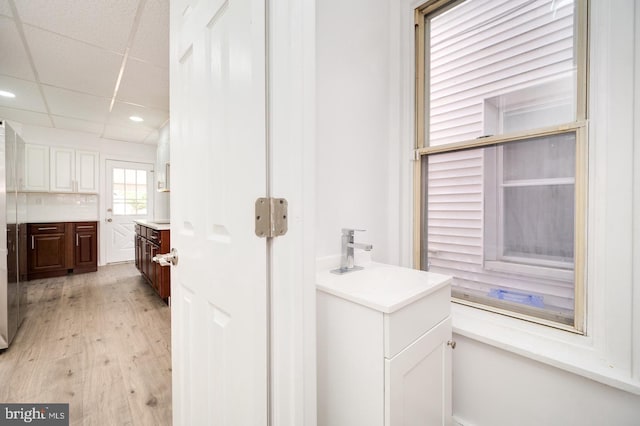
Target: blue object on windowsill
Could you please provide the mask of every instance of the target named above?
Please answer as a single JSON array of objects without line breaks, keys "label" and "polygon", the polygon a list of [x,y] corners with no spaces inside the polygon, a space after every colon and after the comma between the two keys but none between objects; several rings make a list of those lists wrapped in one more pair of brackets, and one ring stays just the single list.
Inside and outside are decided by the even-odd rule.
[{"label": "blue object on windowsill", "polygon": [[496,299],[519,303],[531,306],[542,308],[544,307],[543,296],[539,296],[535,295],[516,292],[507,290],[499,289],[493,289],[489,292],[488,296]]}]

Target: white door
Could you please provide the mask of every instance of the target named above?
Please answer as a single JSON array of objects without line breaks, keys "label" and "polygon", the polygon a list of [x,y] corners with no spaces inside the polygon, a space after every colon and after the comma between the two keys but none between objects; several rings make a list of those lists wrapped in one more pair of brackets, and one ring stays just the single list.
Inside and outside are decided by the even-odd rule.
[{"label": "white door", "polygon": [[265,19],[264,0],[171,1],[171,241],[179,257],[178,264],[172,267],[172,299],[173,425],[267,425],[268,400],[267,313],[267,242],[254,234],[254,202],[266,193],[265,60]]},{"label": "white door", "polygon": [[106,253],[105,262],[110,263],[134,260],[134,220],[143,219],[148,220],[153,218],[153,180],[152,175],[153,165],[149,164],[110,160],[106,160],[106,192],[108,196],[105,203],[105,220],[101,235],[106,238],[105,249]]}]

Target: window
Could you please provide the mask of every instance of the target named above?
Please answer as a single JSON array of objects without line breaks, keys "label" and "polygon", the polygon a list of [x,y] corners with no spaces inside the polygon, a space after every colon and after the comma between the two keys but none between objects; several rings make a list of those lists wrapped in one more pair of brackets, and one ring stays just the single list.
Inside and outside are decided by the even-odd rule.
[{"label": "window", "polygon": [[454,301],[578,332],[584,332],[584,279],[586,166],[586,2],[561,0],[492,0],[440,1],[430,1],[416,12],[417,54],[416,135],[420,166],[415,169],[419,181],[416,224],[420,240],[416,261],[421,268],[452,275],[454,279],[452,289]]},{"label": "window", "polygon": [[147,170],[142,170],[119,168],[113,168],[113,215],[147,215]]}]

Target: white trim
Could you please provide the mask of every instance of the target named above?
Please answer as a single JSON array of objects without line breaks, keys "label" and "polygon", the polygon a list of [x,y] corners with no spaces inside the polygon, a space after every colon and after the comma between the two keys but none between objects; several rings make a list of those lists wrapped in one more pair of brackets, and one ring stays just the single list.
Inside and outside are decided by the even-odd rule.
[{"label": "white trim", "polygon": [[527,264],[499,261],[493,261],[485,260],[484,265],[485,269],[493,271],[500,272],[545,278],[572,282],[574,278],[574,274],[573,270],[555,268],[551,267],[538,266]]},{"label": "white trim", "polygon": [[[634,164],[633,168],[634,172],[633,191],[633,226],[633,272],[632,279],[634,292],[633,293],[632,310],[633,314],[632,331],[632,336],[640,336],[640,217],[638,213],[640,212],[640,39],[640,7],[636,1],[635,14],[635,61],[633,74],[635,75],[634,88],[635,86],[635,102],[634,106],[635,116],[634,120],[635,125],[634,130]],[[636,381],[640,381],[640,337],[632,345],[633,360],[632,369],[633,377]]]},{"label": "white trim", "polygon": [[287,235],[271,240],[271,308],[272,315],[271,332],[271,425],[286,426],[305,425],[314,426],[316,422],[316,392],[315,239],[315,28],[315,0],[269,1],[268,18],[269,105],[269,134],[271,157],[269,174],[271,196],[287,198],[289,222]]},{"label": "white trim", "polygon": [[630,378],[628,370],[611,365],[607,360],[601,358],[594,347],[593,338],[513,318],[459,304],[452,304],[453,332],[472,339],[588,378],[640,396],[640,381]]}]

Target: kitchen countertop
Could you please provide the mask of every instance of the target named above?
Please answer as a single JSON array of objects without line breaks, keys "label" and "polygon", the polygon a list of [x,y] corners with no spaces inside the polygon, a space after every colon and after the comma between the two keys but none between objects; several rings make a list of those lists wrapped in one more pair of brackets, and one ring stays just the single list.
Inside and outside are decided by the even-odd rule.
[{"label": "kitchen countertop", "polygon": [[135,220],[134,222],[140,225],[148,227],[157,230],[161,231],[164,230],[170,230],[170,224],[169,222],[165,220],[156,222],[152,221],[142,220]]},{"label": "kitchen countertop", "polygon": [[34,224],[55,223],[59,223],[80,222],[98,222],[98,219],[89,219],[85,218],[79,219],[70,218],[66,218],[63,220],[31,220],[25,223]]}]

